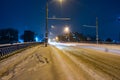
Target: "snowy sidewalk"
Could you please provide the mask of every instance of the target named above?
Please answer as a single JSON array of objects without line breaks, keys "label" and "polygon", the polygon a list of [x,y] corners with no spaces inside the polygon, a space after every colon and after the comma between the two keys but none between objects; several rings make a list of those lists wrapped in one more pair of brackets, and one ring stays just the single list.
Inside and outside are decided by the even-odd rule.
[{"label": "snowy sidewalk", "polygon": [[[16,54],[8,58],[1,61],[0,62],[0,77],[6,73],[8,71],[18,64],[30,55],[39,47],[37,45],[36,47],[30,48],[26,50],[21,52],[21,53]],[[6,80],[8,79],[4,79],[2,80]],[[9,76],[8,77],[9,79]],[[1,79],[0,78],[0,80],[1,80]]]}]

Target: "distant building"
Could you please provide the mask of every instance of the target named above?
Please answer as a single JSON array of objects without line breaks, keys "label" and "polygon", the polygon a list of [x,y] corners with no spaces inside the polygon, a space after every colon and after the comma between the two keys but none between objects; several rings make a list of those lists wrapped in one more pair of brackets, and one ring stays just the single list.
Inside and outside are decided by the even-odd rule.
[{"label": "distant building", "polygon": [[0,32],[0,44],[13,43],[19,42],[18,41],[18,31],[14,29],[10,28],[8,29],[1,29]]},{"label": "distant building", "polygon": [[82,34],[78,32],[72,32],[72,36],[74,40],[75,41],[79,42],[80,41],[86,41],[86,37]]},{"label": "distant building", "polygon": [[24,42],[31,42],[35,41],[35,37],[34,39],[35,35],[34,32],[27,30],[25,31],[24,32]]},{"label": "distant building", "polygon": [[[58,36],[60,42],[61,41],[66,41],[75,42],[86,41],[86,37],[82,34],[77,32],[70,32],[68,35],[64,34]],[[68,41],[68,39],[69,39],[69,40]]]}]

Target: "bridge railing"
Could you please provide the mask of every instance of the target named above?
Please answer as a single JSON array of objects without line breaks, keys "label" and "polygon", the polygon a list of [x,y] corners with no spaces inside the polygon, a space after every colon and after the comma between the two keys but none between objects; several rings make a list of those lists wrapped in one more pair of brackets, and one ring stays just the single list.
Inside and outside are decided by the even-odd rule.
[{"label": "bridge railing", "polygon": [[13,44],[1,45],[0,48],[0,60],[10,55],[15,51],[25,48],[29,47],[30,46],[39,44],[41,43],[32,42],[28,42],[30,43],[19,43]]}]

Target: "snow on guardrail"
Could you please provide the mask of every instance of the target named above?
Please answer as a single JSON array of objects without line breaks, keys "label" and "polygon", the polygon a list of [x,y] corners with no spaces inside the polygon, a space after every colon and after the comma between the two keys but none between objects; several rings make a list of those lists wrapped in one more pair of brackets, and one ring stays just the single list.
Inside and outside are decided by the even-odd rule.
[{"label": "snow on guardrail", "polygon": [[20,43],[10,44],[0,45],[0,60],[10,55],[11,55],[11,53],[17,50],[19,50],[27,47],[35,44],[39,44],[35,42],[29,42],[27,43]]}]

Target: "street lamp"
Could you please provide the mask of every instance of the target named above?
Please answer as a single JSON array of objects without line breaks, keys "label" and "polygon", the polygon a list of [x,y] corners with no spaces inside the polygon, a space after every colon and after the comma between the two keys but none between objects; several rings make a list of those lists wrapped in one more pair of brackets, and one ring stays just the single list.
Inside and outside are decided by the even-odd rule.
[{"label": "street lamp", "polygon": [[65,33],[69,33],[70,29],[69,31],[69,27],[65,27],[64,30]]},{"label": "street lamp", "polygon": [[64,30],[64,31],[66,34],[66,40],[67,38],[69,42],[69,34],[70,30],[69,27],[65,27]]},{"label": "street lamp", "polygon": [[56,36],[55,38],[58,43],[59,39],[59,38]]},{"label": "street lamp", "polygon": [[[54,35],[55,31],[55,26],[51,25],[51,27],[49,31],[49,39],[53,39],[51,38],[55,37],[55,33]],[[48,41],[48,43],[49,43],[49,42]]]},{"label": "street lamp", "polygon": [[57,0],[61,3],[64,1],[62,0]]},{"label": "street lamp", "polygon": [[51,24],[51,28],[54,29],[56,27],[52,25]]},{"label": "street lamp", "polygon": [[61,6],[62,4],[64,1],[65,0],[57,0],[60,2]]},{"label": "street lamp", "polygon": [[[45,31],[46,29],[45,36],[45,47],[47,47],[48,41],[48,20],[70,20],[70,18],[48,18],[48,0],[47,0],[46,7],[46,24]],[[64,1],[62,0],[56,0],[61,3]]]}]

